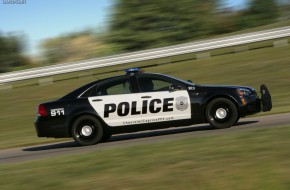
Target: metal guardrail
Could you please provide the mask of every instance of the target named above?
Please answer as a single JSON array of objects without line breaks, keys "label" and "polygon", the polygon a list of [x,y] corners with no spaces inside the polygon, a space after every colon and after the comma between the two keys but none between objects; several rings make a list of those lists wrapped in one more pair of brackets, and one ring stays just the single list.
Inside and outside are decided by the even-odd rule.
[{"label": "metal guardrail", "polygon": [[61,64],[19,71],[4,73],[0,75],[0,84],[36,78],[68,73],[72,72],[81,71],[98,68],[109,66],[129,63],[154,59],[159,58],[203,51],[239,45],[256,42],[275,39],[290,36],[290,26],[281,28],[250,33],[221,38],[204,40],[200,41],[173,46],[169,46],[164,48],[160,48],[130,53],[121,54],[113,56],[106,57],[76,62]]}]

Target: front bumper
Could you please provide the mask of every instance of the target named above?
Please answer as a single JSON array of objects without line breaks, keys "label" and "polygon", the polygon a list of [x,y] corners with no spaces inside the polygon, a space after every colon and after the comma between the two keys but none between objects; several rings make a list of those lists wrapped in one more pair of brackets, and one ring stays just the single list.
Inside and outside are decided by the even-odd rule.
[{"label": "front bumper", "polygon": [[244,98],[246,103],[246,104],[241,107],[240,108],[240,113],[241,117],[243,117],[249,115],[250,115],[261,112],[262,107],[261,104],[261,100],[257,97],[253,97],[249,98]]},{"label": "front bumper", "polygon": [[259,98],[256,94],[250,97],[241,97],[242,102],[244,102],[243,106],[240,108],[241,116],[244,116],[254,114],[262,111],[264,112],[271,111],[272,107],[272,103],[271,96],[269,91],[265,85],[261,85],[260,89],[261,93],[261,98]]},{"label": "front bumper", "polygon": [[272,107],[272,101],[270,93],[268,89],[265,85],[261,85],[260,87],[261,97],[262,111],[264,112],[271,111]]}]

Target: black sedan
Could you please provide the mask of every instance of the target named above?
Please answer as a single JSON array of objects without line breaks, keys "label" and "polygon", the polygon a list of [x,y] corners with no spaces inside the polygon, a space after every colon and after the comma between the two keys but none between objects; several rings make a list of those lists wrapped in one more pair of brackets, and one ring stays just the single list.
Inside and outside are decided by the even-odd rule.
[{"label": "black sedan", "polygon": [[39,105],[37,117],[35,121],[35,126],[38,137],[52,137],[56,138],[71,137],[78,143],[82,145],[90,145],[107,140],[114,134],[144,130],[148,130],[189,125],[203,123],[208,123],[215,128],[228,128],[237,123],[240,117],[243,117],[263,111],[270,111],[272,107],[271,97],[267,88],[265,85],[261,85],[261,99],[257,94],[254,88],[241,86],[201,85],[179,79],[161,74],[145,73],[136,68],[126,70],[126,75],[112,77],[96,81],[83,86],[55,101],[44,103]]}]

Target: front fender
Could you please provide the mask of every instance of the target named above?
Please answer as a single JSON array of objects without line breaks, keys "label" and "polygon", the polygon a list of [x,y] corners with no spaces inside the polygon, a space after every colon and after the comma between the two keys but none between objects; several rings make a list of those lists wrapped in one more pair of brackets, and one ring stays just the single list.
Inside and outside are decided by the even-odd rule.
[{"label": "front fender", "polygon": [[239,96],[236,93],[229,91],[225,92],[221,92],[211,93],[206,96],[205,97],[203,101],[204,109],[205,111],[207,104],[208,106],[208,103],[217,98],[226,98],[232,100],[235,104],[236,105],[239,112],[240,114],[240,109],[243,105],[241,100]]}]

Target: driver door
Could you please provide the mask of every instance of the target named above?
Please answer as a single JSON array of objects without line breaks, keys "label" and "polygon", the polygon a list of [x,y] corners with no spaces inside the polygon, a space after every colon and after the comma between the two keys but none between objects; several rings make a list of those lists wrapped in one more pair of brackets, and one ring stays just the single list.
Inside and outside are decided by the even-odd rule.
[{"label": "driver door", "polygon": [[142,119],[147,123],[161,122],[175,120],[191,119],[191,107],[189,95],[186,89],[182,87],[178,90],[172,90],[171,87],[172,85],[179,86],[171,80],[166,80],[165,78],[161,78],[153,76],[141,76],[143,75],[137,77],[138,82],[139,86],[141,92],[137,94],[142,102],[143,107],[142,108]]}]

